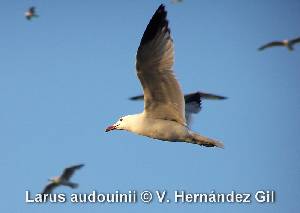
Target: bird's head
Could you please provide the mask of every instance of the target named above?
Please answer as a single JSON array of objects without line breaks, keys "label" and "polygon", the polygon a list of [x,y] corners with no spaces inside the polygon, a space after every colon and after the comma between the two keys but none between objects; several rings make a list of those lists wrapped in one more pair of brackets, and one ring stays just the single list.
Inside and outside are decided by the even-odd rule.
[{"label": "bird's head", "polygon": [[105,132],[108,132],[114,130],[123,130],[125,125],[124,124],[126,123],[125,118],[126,120],[126,116],[122,117],[115,123],[116,124],[111,125],[106,128]]},{"label": "bird's head", "polygon": [[124,116],[119,119],[116,123],[112,125],[107,127],[105,131],[106,132],[108,132],[114,130],[130,130],[132,125],[136,124],[134,123],[135,119],[136,121],[137,115],[126,115],[128,116]]}]

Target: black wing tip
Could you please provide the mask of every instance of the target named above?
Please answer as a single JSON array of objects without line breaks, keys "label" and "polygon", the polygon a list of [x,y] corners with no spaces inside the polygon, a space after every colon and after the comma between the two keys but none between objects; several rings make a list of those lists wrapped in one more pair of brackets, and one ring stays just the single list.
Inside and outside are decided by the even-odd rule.
[{"label": "black wing tip", "polygon": [[127,99],[132,100],[139,100],[139,97],[137,96],[133,96],[135,97],[130,97]]},{"label": "black wing tip", "polygon": [[85,164],[80,164],[76,165],[77,168],[81,168],[85,166]]},{"label": "black wing tip", "polygon": [[202,103],[200,102],[204,99],[213,100],[224,100],[229,98],[224,96],[223,96],[210,93],[206,93],[198,91],[196,92],[185,95],[185,99],[186,103],[193,102],[197,102]]},{"label": "black wing tip", "polygon": [[84,164],[78,164],[65,168],[68,169],[79,169],[83,167],[84,166],[86,165]]},{"label": "black wing tip", "polygon": [[266,48],[262,47],[260,47],[256,50],[261,51],[265,49]]},{"label": "black wing tip", "polygon": [[160,5],[157,10],[157,11],[161,10],[165,11],[165,5],[164,4],[160,4]]},{"label": "black wing tip", "polygon": [[137,100],[141,100],[145,98],[144,97],[143,95],[139,95],[137,96],[133,96],[128,98],[129,100],[133,100],[133,101]]},{"label": "black wing tip", "polygon": [[229,98],[225,96],[216,95],[212,94],[208,94],[209,96],[208,95],[207,99],[216,100],[225,100]]},{"label": "black wing tip", "polygon": [[169,32],[170,32],[169,28],[168,27],[168,22],[166,18],[167,16],[167,11],[165,10],[165,6],[162,4],[161,4],[156,11],[152,17],[142,37],[140,45],[142,45],[150,41],[154,38],[158,31],[163,29],[165,26],[166,31]]},{"label": "black wing tip", "polygon": [[270,45],[274,42],[271,42],[264,44],[260,46],[257,50],[260,51],[262,51],[269,47],[270,47]]},{"label": "black wing tip", "polygon": [[215,94],[209,93],[205,93],[199,92],[201,96],[201,98],[204,98],[214,100],[224,100],[228,99],[228,97]]}]

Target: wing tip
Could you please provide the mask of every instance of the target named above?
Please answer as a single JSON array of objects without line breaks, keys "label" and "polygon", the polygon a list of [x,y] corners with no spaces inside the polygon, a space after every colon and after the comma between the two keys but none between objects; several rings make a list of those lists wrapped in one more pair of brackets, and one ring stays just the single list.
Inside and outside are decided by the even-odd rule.
[{"label": "wing tip", "polygon": [[228,97],[215,94],[210,93],[206,93],[198,91],[198,93],[200,93],[201,98],[205,99],[214,100],[224,100],[228,99]]},{"label": "wing tip", "polygon": [[260,51],[264,50],[264,47],[260,47],[256,50]]},{"label": "wing tip", "polygon": [[165,27],[166,32],[169,32],[170,34],[170,31],[168,27],[168,20],[166,19],[167,15],[167,12],[164,4],[161,4],[155,12],[147,26],[147,27],[142,37],[140,45],[142,45],[150,41],[154,38],[158,31],[163,29]]},{"label": "wing tip", "polygon": [[130,100],[134,101],[138,100],[142,100],[144,98],[143,95],[137,95],[139,96],[134,96],[127,98]]},{"label": "wing tip", "polygon": [[79,169],[80,169],[86,165],[82,163],[81,164],[77,164],[72,166],[70,166],[64,169],[76,169],[74,170]]},{"label": "wing tip", "polygon": [[81,168],[85,166],[85,164],[81,163],[83,164],[79,164],[77,165],[79,169],[80,168]]}]

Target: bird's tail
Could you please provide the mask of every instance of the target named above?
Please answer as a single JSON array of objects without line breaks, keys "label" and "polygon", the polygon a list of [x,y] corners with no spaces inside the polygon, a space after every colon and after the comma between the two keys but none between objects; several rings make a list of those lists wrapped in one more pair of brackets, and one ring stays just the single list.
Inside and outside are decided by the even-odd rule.
[{"label": "bird's tail", "polygon": [[79,184],[75,183],[69,182],[67,185],[74,189],[74,188],[78,188]]},{"label": "bird's tail", "polygon": [[197,144],[202,146],[211,147],[215,147],[224,148],[224,147],[223,143],[219,142],[220,141],[215,140],[205,137],[193,132],[190,132],[191,138],[191,140],[187,142],[189,142],[195,144]]}]

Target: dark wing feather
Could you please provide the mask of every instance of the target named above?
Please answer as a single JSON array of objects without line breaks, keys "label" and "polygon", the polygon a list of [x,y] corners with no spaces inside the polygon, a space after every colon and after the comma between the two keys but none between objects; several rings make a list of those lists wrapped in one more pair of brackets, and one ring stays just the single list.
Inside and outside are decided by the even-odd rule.
[{"label": "dark wing feather", "polygon": [[72,166],[67,168],[64,170],[62,175],[61,176],[62,179],[69,180],[71,178],[75,171],[79,169],[84,166],[84,164],[80,164],[78,165]]},{"label": "dark wing feather", "polygon": [[160,5],[156,12],[152,17],[142,37],[140,45],[138,49],[136,58],[137,58],[136,64],[137,74],[143,88],[145,98],[144,105],[144,115],[147,117],[175,121],[183,125],[186,124],[184,113],[184,98],[179,84],[175,77],[172,69],[174,58],[173,44],[168,26],[168,22],[166,18],[167,14],[164,6]]},{"label": "dark wing feather", "polygon": [[201,92],[196,92],[200,94],[201,99],[216,100],[222,100],[227,99],[227,97],[214,94]]},{"label": "dark wing feather", "polygon": [[43,194],[51,194],[54,188],[56,188],[58,185],[55,183],[49,183],[44,189],[42,193]]},{"label": "dark wing feather", "polygon": [[281,41],[273,41],[275,42],[271,42],[264,45],[258,48],[259,51],[261,51],[267,48],[278,46],[284,46],[284,43]]},{"label": "dark wing feather", "polygon": [[293,45],[297,43],[300,43],[300,37],[290,40],[290,44]]},{"label": "dark wing feather", "polygon": [[30,7],[29,10],[30,13],[35,14],[35,7]]},{"label": "dark wing feather", "polygon": [[144,100],[144,95],[137,95],[139,96],[134,96],[129,98],[129,100]]},{"label": "dark wing feather", "polygon": [[199,92],[194,93],[188,94],[184,96],[185,98],[185,115],[187,123],[188,126],[190,127],[192,119],[192,114],[195,114],[201,111],[201,98],[202,100],[201,93]]},{"label": "dark wing feather", "polygon": [[184,96],[185,98],[186,110],[186,114],[187,112],[192,113],[198,113],[201,109],[201,94],[198,92],[194,93],[188,94]]}]

